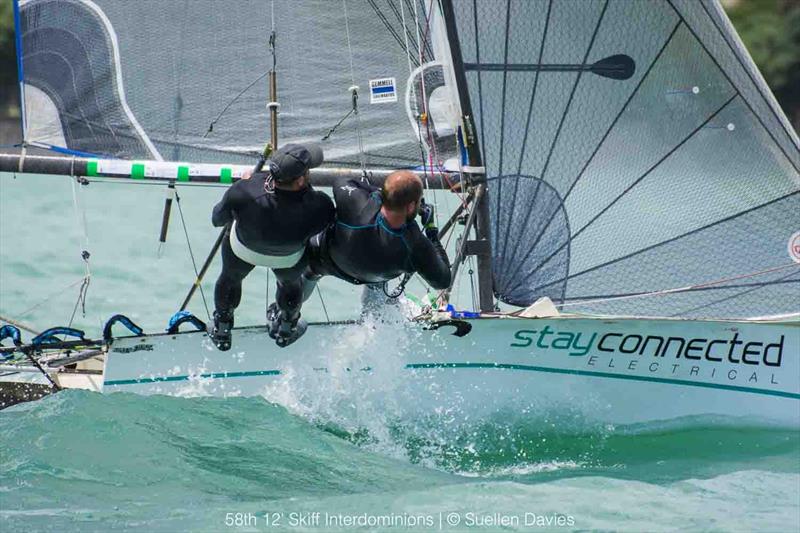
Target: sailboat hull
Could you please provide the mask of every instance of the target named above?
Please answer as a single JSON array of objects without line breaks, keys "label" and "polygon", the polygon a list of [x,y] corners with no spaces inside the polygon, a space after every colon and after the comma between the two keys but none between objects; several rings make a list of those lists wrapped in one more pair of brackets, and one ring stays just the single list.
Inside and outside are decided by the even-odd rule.
[{"label": "sailboat hull", "polygon": [[563,318],[531,319],[505,317],[450,321],[432,331],[414,323],[381,323],[312,325],[302,339],[288,348],[278,349],[262,328],[234,329],[234,348],[228,352],[218,352],[203,332],[120,338],[109,346],[103,381],[103,392],[123,391],[144,394],[262,396],[293,409],[311,409],[320,403],[350,405],[361,401],[391,409],[396,416],[406,418],[448,412],[455,416],[480,416],[498,411],[569,417],[595,422],[626,424],[704,415],[745,418],[800,428],[800,322],[742,322],[639,319]]}]

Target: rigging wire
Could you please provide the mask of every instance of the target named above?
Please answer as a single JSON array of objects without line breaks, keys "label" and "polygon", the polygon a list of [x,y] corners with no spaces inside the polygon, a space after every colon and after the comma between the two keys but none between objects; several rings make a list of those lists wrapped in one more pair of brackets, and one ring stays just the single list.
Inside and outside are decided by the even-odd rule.
[{"label": "rigging wire", "polygon": [[[86,298],[91,278],[91,272],[89,263],[90,253],[88,250],[89,246],[88,225],[86,219],[86,213],[85,206],[79,201],[78,192],[78,186],[88,184],[87,180],[77,177],[73,171],[71,175],[73,179],[71,180],[72,188],[73,208],[75,213],[77,225],[81,228],[83,234],[81,243],[79,246],[80,252],[80,256],[84,263],[85,272],[72,313],[69,320],[68,327],[71,327],[78,309],[80,308],[84,318],[86,315]],[[72,161],[74,166],[74,157]]]},{"label": "rigging wire", "polygon": [[572,301],[556,304],[556,307],[568,307],[632,299],[657,296],[701,290],[733,281],[750,278],[792,268],[796,268],[800,269],[800,264],[793,262],[792,263],[747,274],[734,276],[702,283],[675,288],[659,290],[633,294],[588,300]]},{"label": "rigging wire", "polygon": [[330,318],[327,309],[319,284],[317,284],[316,289],[321,302],[326,319],[327,322],[330,322]]},{"label": "rigging wire", "polygon": [[[176,189],[175,196],[176,202],[185,236],[190,257],[195,274],[197,280],[200,277],[190,241],[187,227],[182,210],[180,198]],[[211,321],[212,319],[204,292],[201,284],[198,285],[208,320]]]},{"label": "rigging wire", "polygon": [[357,139],[362,171],[366,177],[366,164],[362,133],[361,122],[357,107],[357,93],[358,87],[356,84],[354,65],[354,57],[351,43],[351,39],[349,25],[349,19],[347,9],[347,0],[342,0],[346,34],[350,66],[351,80],[351,84],[350,91],[353,96],[353,107],[355,112]]},{"label": "rigging wire", "polygon": [[[373,9],[376,14],[387,30],[394,38],[397,43],[402,47],[403,45],[403,41],[400,37],[395,29],[391,23],[385,15],[377,5],[375,0],[367,0],[367,1]],[[396,10],[392,5],[390,1],[389,4],[392,8]]]},{"label": "rigging wire", "polygon": [[51,293],[42,300],[34,305],[25,310],[21,313],[14,315],[20,318],[24,317],[28,315],[33,311],[41,306],[71,289],[77,285],[84,282],[85,277],[81,277],[72,283],[55,292]]},{"label": "rigging wire", "polygon": [[268,71],[259,76],[238,93],[233,99],[229,101],[219,113],[211,122],[207,130],[202,137],[204,140],[213,130],[214,126],[234,103],[251,88],[268,75],[270,71]]},{"label": "rigging wire", "polygon": [[468,256],[468,262],[469,268],[468,272],[470,283],[470,291],[472,303],[472,310],[479,310],[476,288],[474,278],[474,256]]}]

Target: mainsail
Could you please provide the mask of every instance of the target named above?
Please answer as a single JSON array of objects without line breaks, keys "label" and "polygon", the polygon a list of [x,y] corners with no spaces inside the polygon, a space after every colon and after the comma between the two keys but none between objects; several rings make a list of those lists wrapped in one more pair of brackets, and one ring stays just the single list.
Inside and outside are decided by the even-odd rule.
[{"label": "mainsail", "polygon": [[[423,108],[415,101],[419,88],[407,86],[410,75],[435,59],[423,4],[410,0],[399,1],[365,0],[228,2],[223,0],[179,0],[155,3],[118,0],[20,0],[19,9],[22,40],[21,60],[24,89],[26,141],[115,158],[247,164],[263,147],[269,128],[267,73],[273,65],[270,38],[274,30],[281,142],[324,140],[327,161],[345,165],[378,167],[419,166],[424,158],[418,132],[409,126],[408,106]],[[354,112],[354,86],[358,97]]]},{"label": "mainsail", "polygon": [[[570,1],[548,0],[482,2],[455,0],[453,5],[471,102],[490,186],[494,285],[495,295],[505,303],[526,306],[543,296],[585,312],[690,317],[748,317],[800,312],[800,267],[787,253],[787,243],[800,226],[800,143],[717,2],[709,0],[670,0],[656,1],[602,0]],[[604,59],[625,55],[636,65],[629,78],[598,73]]]}]

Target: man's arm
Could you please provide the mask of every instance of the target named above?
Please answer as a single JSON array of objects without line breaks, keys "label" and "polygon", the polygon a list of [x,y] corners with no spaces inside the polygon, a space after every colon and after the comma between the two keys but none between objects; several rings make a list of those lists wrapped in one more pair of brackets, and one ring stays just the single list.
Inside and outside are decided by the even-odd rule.
[{"label": "man's arm", "polygon": [[338,209],[354,202],[354,206],[360,206],[362,202],[360,199],[368,196],[376,191],[381,190],[365,181],[349,178],[340,178],[335,181],[333,188],[333,195]]},{"label": "man's arm", "polygon": [[212,224],[216,227],[221,227],[233,221],[233,209],[236,203],[237,192],[235,188],[236,184],[234,184],[226,191],[219,203],[213,208],[212,217]]},{"label": "man's arm", "polygon": [[430,285],[437,290],[447,289],[451,282],[451,271],[450,263],[445,250],[438,238],[438,229],[429,227],[425,232],[425,237],[420,236],[416,239],[412,249],[412,262],[418,274]]},{"label": "man's arm", "polygon": [[317,191],[313,191],[312,194],[316,195],[317,201],[317,206],[313,215],[314,219],[314,228],[310,237],[322,231],[335,221],[336,210],[332,200],[327,194]]}]

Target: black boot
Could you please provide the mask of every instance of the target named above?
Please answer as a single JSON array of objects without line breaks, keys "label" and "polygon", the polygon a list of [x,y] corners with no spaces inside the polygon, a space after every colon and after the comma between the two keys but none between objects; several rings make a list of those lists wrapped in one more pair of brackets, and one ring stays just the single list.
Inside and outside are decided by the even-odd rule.
[{"label": "black boot", "polygon": [[216,347],[221,351],[228,351],[231,347],[232,333],[231,333],[234,323],[233,313],[230,311],[223,311],[215,310],[213,316],[213,326],[209,334]]},{"label": "black boot", "polygon": [[267,312],[267,324],[269,336],[274,339],[279,347],[285,347],[291,344],[301,337],[305,332],[307,328],[307,322],[298,315],[293,319],[284,316],[276,304],[272,303]]}]

